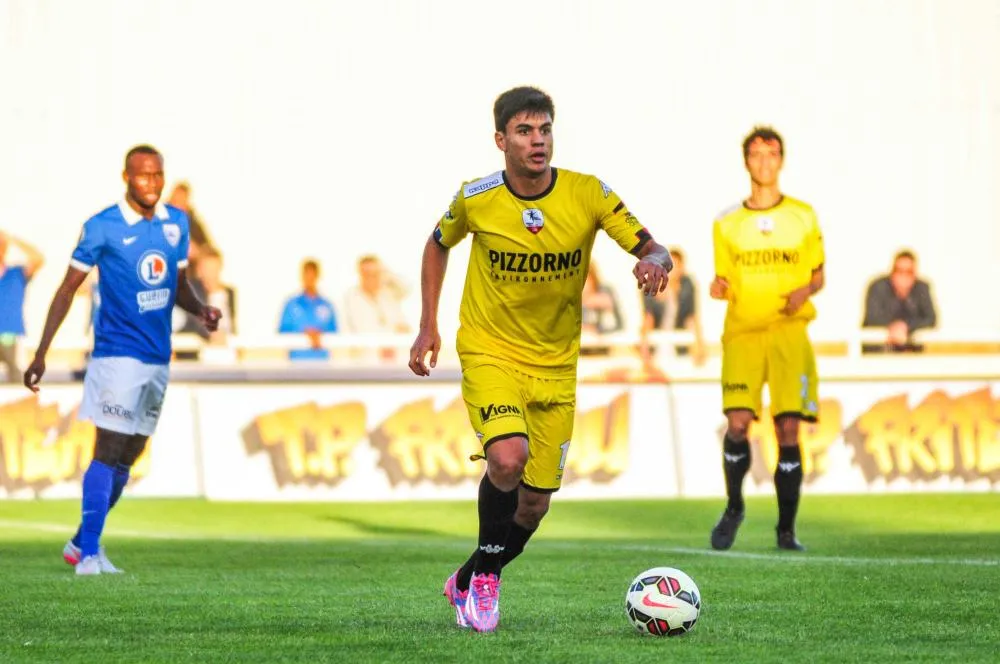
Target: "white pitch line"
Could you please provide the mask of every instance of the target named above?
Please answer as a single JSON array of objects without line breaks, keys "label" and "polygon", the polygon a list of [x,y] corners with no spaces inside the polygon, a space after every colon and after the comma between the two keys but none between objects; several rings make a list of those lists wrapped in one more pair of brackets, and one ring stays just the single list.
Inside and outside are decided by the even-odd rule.
[{"label": "white pitch line", "polygon": [[[720,551],[687,547],[678,547],[632,544],[609,544],[602,541],[601,546],[610,549],[625,551],[668,553],[763,561],[794,564],[806,564],[815,563],[845,565],[884,565],[888,566],[909,565],[988,566],[1000,566],[1000,559],[957,559],[935,558],[887,558],[826,556],[795,552],[769,554],[734,551]],[[571,545],[560,543],[547,543],[551,546],[570,548]]]},{"label": "white pitch line", "polygon": [[[735,551],[718,551],[700,548],[635,544],[618,544],[601,541],[600,546],[605,549],[624,551],[676,554],[793,564],[873,565],[895,566],[908,565],[934,565],[988,567],[1000,566],[1000,559],[934,558],[889,558],[829,556],[793,552],[772,554]],[[246,535],[220,535],[165,533],[112,528],[107,531],[109,535],[136,539],[202,541],[220,541],[258,543],[303,543],[323,541],[337,542],[346,541],[351,538],[332,537],[325,540],[321,538],[281,538]],[[65,534],[72,528],[68,524],[7,520],[0,519],[0,529],[33,531]],[[539,540],[535,546],[569,550],[575,550],[587,544],[587,539],[576,543]],[[452,541],[418,541],[407,542],[411,548],[427,546],[438,548],[445,546],[467,547],[467,543]],[[359,543],[369,546],[389,545],[398,547],[399,539],[363,539]]]}]

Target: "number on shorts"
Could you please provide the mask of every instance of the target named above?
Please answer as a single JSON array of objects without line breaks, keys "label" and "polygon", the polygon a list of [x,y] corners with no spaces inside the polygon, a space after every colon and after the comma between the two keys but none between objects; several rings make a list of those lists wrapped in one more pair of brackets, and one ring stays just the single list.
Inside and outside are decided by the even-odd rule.
[{"label": "number on shorts", "polygon": [[561,451],[562,449],[560,461],[558,466],[559,470],[564,470],[567,459],[568,451],[571,441],[567,441],[560,446]]}]

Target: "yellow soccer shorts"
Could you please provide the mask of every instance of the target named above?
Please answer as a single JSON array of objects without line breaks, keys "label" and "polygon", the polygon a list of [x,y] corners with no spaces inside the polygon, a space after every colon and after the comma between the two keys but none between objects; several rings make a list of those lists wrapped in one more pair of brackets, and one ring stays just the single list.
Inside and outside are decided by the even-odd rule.
[{"label": "yellow soccer shorts", "polygon": [[722,391],[724,412],[740,409],[752,410],[755,418],[759,418],[762,410],[762,392],[764,384],[768,385],[770,396],[770,414],[774,416],[794,414],[807,421],[816,421],[818,410],[818,379],[814,352],[806,331],[806,322],[790,321],[772,326],[769,330],[741,333],[723,341]]},{"label": "yellow soccer shorts", "polygon": [[554,492],[560,487],[572,436],[575,414],[576,378],[545,379],[522,373],[512,368],[495,364],[483,364],[463,369],[462,394],[468,410],[470,421],[485,450],[495,441],[514,436],[525,436],[528,441],[528,458],[522,477],[522,484],[529,489],[545,493]]}]

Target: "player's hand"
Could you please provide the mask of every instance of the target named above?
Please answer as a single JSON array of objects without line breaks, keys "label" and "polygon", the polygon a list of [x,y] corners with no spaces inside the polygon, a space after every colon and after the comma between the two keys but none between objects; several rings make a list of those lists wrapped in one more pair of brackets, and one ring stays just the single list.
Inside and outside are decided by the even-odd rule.
[{"label": "player's hand", "polygon": [[[429,329],[421,329],[412,346],[410,352],[409,368],[418,376],[430,376],[430,368],[436,367],[437,360],[441,345],[441,338],[436,327]],[[429,367],[425,362],[427,352],[431,352]]]},{"label": "player's hand", "polygon": [[782,308],[781,313],[785,315],[792,315],[798,311],[805,303],[809,298],[811,294],[811,287],[807,285],[784,294],[783,297],[786,298],[786,305]]},{"label": "player's hand", "polygon": [[729,282],[724,278],[716,276],[710,285],[709,294],[714,299],[724,300],[728,299],[729,293]]},{"label": "player's hand", "polygon": [[36,356],[31,363],[25,372],[23,379],[25,387],[36,393],[39,391],[38,385],[46,369],[44,358]]},{"label": "player's hand", "polygon": [[669,276],[668,270],[663,266],[655,262],[644,259],[640,259],[633,270],[633,274],[636,278],[638,287],[642,291],[644,295],[654,295],[663,291],[666,287],[668,282]]},{"label": "player's hand", "polygon": [[210,332],[215,332],[218,328],[219,322],[222,317],[222,312],[218,308],[206,305],[202,307],[202,309],[199,315],[199,319],[206,329]]}]

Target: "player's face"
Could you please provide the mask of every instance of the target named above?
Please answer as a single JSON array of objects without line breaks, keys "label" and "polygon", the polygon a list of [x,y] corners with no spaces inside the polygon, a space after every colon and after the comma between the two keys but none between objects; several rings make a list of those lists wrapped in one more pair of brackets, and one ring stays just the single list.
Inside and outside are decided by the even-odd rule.
[{"label": "player's face", "polygon": [[498,148],[504,152],[507,168],[522,176],[539,177],[547,173],[553,150],[552,117],[547,113],[542,114],[522,112],[510,119],[503,133],[497,132],[495,138]]},{"label": "player's face", "polygon": [[141,154],[135,154],[130,158],[123,176],[127,186],[128,197],[143,209],[151,210],[160,199],[164,185],[163,161],[159,155]]},{"label": "player's face", "polygon": [[746,158],[746,167],[754,184],[765,187],[777,185],[778,175],[782,166],[783,159],[778,141],[757,138],[750,144]]},{"label": "player's face", "polygon": [[0,231],[0,262],[4,261],[7,251],[7,241],[5,236]]}]

